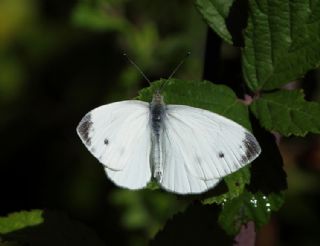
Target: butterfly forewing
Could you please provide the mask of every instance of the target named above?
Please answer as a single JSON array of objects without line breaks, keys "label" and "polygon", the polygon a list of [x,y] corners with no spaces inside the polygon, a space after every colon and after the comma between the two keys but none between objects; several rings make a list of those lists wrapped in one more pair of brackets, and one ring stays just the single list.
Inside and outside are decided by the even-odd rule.
[{"label": "butterfly forewing", "polygon": [[151,130],[149,123],[149,104],[141,101],[131,100],[108,104],[97,108],[91,111],[82,119],[77,128],[77,131],[82,141],[88,149],[106,168],[107,175],[119,186],[135,189],[145,187],[151,176],[150,166]]}]

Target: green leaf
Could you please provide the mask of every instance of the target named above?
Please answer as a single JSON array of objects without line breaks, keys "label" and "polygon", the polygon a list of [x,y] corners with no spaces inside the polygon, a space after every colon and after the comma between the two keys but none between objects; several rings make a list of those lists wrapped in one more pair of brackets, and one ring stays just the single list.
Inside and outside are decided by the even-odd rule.
[{"label": "green leaf", "polygon": [[[216,85],[208,81],[188,81],[172,79],[167,81],[165,85],[162,93],[165,103],[170,104],[182,104],[205,109],[222,115],[235,121],[247,128],[251,130],[248,114],[248,110],[246,106],[238,100],[234,92],[229,87],[222,85]],[[231,199],[242,193],[245,185],[249,182],[250,176],[249,167],[244,167],[238,171],[224,178],[229,191],[221,195],[209,197],[210,198],[203,199],[203,203],[207,204],[216,203],[220,203],[227,199]],[[140,91],[138,99],[149,102],[152,100],[152,96],[155,91],[165,80],[153,82],[151,87],[146,88]]]},{"label": "green leaf", "polygon": [[209,26],[228,43],[232,45],[232,37],[228,29],[225,21],[229,13],[229,11],[234,1],[235,0],[196,0],[196,6],[199,11]]},{"label": "green leaf", "polygon": [[42,211],[40,210],[34,210],[30,211],[23,211],[10,214],[8,216],[4,217],[0,217],[0,234],[4,234],[23,229],[24,228],[41,224],[43,222]]},{"label": "green leaf", "polygon": [[280,1],[276,0],[249,0],[249,5],[250,9],[249,14],[248,25],[245,34],[245,46],[242,57],[243,65],[243,73],[248,86],[254,91],[265,89],[273,89],[303,76],[309,70],[317,67],[320,63],[320,52],[318,52],[320,44],[320,40],[319,36],[320,30],[320,0],[309,1],[303,0],[284,0]]},{"label": "green leaf", "polygon": [[318,103],[305,101],[303,92],[298,90],[292,91],[281,90],[273,93],[264,94],[258,99],[251,104],[250,108],[259,120],[261,125],[270,131],[275,131],[286,136],[295,135],[300,136],[304,136],[309,132],[316,133],[320,133],[320,104]]},{"label": "green leaf", "polygon": [[113,7],[110,3],[104,2],[98,2],[93,5],[90,1],[80,1],[73,10],[72,14],[71,19],[74,25],[90,29],[97,31],[122,31],[126,30],[129,24],[126,20],[121,14],[117,12],[117,9]]},{"label": "green leaf", "polygon": [[151,86],[140,91],[137,99],[150,102],[155,91],[164,81],[167,81],[164,87],[162,94],[164,97],[165,104],[180,104],[187,105],[204,109],[217,113],[233,120],[244,126],[244,127],[251,130],[247,107],[238,99],[233,91],[229,87],[222,85],[216,85],[208,81],[192,81],[173,79],[168,80],[161,80],[153,82]]},{"label": "green leaf", "polygon": [[204,204],[211,204],[215,203],[220,204],[239,196],[239,195],[243,193],[246,184],[249,184],[250,178],[250,170],[248,166],[247,166],[243,168],[242,168],[236,172],[225,177],[224,180],[228,188],[228,192],[217,196],[214,196],[203,199],[202,202]]},{"label": "green leaf", "polygon": [[238,197],[224,203],[223,208],[218,221],[221,226],[227,233],[231,235],[235,235],[240,231],[241,225],[253,220],[255,224],[258,229],[269,221],[270,217],[272,211],[277,211],[282,206],[284,199],[282,193],[273,193],[267,196],[261,193],[252,194],[252,193],[246,191]]},{"label": "green leaf", "polygon": [[[97,237],[96,233],[90,228],[78,221],[70,218],[63,213],[56,211],[47,211],[33,210],[35,211],[16,213],[7,217],[15,219],[8,222],[12,229],[6,230],[6,233],[0,236],[4,241],[13,242],[18,242],[22,245],[43,246],[69,245],[86,246],[92,245],[99,246],[105,245],[101,239]],[[12,226],[14,220],[18,226]]]}]

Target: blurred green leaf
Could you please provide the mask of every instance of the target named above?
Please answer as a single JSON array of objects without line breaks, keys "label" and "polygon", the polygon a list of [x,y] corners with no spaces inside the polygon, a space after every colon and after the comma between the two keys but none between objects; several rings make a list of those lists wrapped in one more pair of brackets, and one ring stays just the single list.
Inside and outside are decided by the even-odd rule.
[{"label": "blurred green leaf", "polygon": [[227,42],[232,45],[232,37],[227,27],[226,23],[226,19],[228,16],[230,9],[230,8],[235,0],[196,0],[196,6],[199,11],[202,15],[205,20],[210,27]]},{"label": "blurred green leaf", "polygon": [[185,209],[186,202],[178,201],[174,194],[161,191],[142,190],[138,191],[122,190],[117,190],[112,193],[110,197],[112,203],[118,207],[122,211],[121,220],[121,224],[126,228],[133,230],[145,230],[147,235],[150,237],[154,236],[157,231],[162,227],[166,220],[176,213]]},{"label": "blurred green leaf", "polygon": [[283,194],[281,193],[272,193],[267,196],[261,193],[253,194],[247,191],[245,191],[238,197],[228,201],[223,204],[223,208],[218,221],[221,226],[227,233],[231,235],[235,235],[240,231],[241,225],[246,223],[253,220],[257,228],[259,228],[268,222],[272,211],[277,211],[282,205],[284,201]]},{"label": "blurred green leaf", "polygon": [[106,1],[98,1],[94,4],[89,1],[81,0],[76,6],[73,11],[72,16],[72,21],[74,25],[91,29],[96,30],[107,31],[105,30],[112,31],[125,31],[130,24],[122,14],[119,8],[114,7],[113,5]]},{"label": "blurred green leaf", "polygon": [[[90,246],[88,245],[101,246],[105,244],[99,239],[94,231],[90,228],[78,221],[70,218],[63,213],[55,211],[47,211],[33,210],[34,215],[29,215],[32,221],[40,221],[39,217],[41,213],[41,223],[32,223],[33,226],[24,227],[7,233],[2,236],[5,241],[17,241],[23,245],[40,246],[47,245],[45,246],[67,245]],[[18,217],[17,216],[16,221],[24,221],[24,218]]]},{"label": "blurred green leaf", "polygon": [[30,226],[34,226],[43,223],[42,210],[33,210],[31,211],[23,211],[10,214],[8,216],[4,217],[0,217],[0,234],[4,234],[19,230]]},{"label": "blurred green leaf", "polygon": [[242,57],[243,65],[243,73],[248,86],[254,91],[265,89],[273,89],[303,76],[307,71],[320,65],[320,52],[315,52],[319,49],[320,43],[319,35],[320,31],[320,5],[318,0],[311,1],[301,0],[285,0],[281,1],[275,0],[263,0],[257,1],[253,0],[249,0],[249,5],[250,9],[249,14],[248,25],[245,34],[245,46]]},{"label": "blurred green leaf", "polygon": [[[251,130],[248,114],[248,110],[246,106],[238,100],[235,94],[229,87],[222,85],[216,85],[208,81],[192,81],[172,79],[167,81],[162,93],[166,104],[182,104],[205,109],[222,115],[235,121],[247,128]],[[230,199],[235,197],[242,193],[245,185],[249,182],[250,176],[249,167],[244,167],[238,171],[224,178],[225,181],[229,190],[227,193],[217,196],[210,197],[203,200],[204,204],[210,204],[214,202],[220,203],[227,199]],[[161,80],[153,83],[151,87],[141,90],[139,94],[138,99],[150,102],[152,99],[153,92],[166,80]]]},{"label": "blurred green leaf", "polygon": [[305,101],[303,92],[300,90],[291,91],[281,90],[276,92],[265,94],[251,104],[250,108],[259,120],[261,125],[270,131],[275,131],[286,136],[295,135],[300,136],[304,136],[309,132],[316,133],[320,133],[320,104],[318,103]]},{"label": "blurred green leaf", "polygon": [[26,29],[27,26],[32,23],[34,18],[36,15],[36,1],[32,0],[27,1],[21,0],[2,0],[0,3],[0,49],[7,45],[10,46],[12,43],[12,39],[17,37],[22,32]]}]

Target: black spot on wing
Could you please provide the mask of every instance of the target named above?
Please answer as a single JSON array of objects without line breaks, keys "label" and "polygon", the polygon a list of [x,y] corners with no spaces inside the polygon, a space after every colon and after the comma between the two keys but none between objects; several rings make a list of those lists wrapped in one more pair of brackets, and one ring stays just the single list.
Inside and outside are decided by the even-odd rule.
[{"label": "black spot on wing", "polygon": [[257,141],[253,135],[247,132],[245,133],[245,137],[242,142],[243,142],[242,149],[246,150],[245,151],[245,155],[241,156],[241,159],[242,163],[247,163],[254,160],[259,154],[261,150],[259,145]]},{"label": "black spot on wing", "polygon": [[224,153],[223,152],[219,152],[218,156],[220,157],[218,158],[223,158],[224,157]]},{"label": "black spot on wing", "polygon": [[104,140],[104,144],[107,145],[109,144],[109,140],[107,138]]},{"label": "black spot on wing", "polygon": [[89,137],[89,133],[91,129],[92,126],[91,115],[89,112],[87,115],[85,115],[79,124],[77,128],[77,130],[82,139],[87,145],[91,145],[91,138]]}]

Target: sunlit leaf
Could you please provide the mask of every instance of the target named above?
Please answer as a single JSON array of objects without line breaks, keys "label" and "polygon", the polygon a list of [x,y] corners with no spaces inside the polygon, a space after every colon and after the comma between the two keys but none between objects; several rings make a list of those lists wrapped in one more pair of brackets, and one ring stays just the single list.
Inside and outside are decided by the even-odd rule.
[{"label": "sunlit leaf", "polygon": [[40,225],[43,221],[42,213],[44,213],[40,210],[33,210],[31,211],[23,211],[10,214],[8,216],[4,217],[0,217],[0,234],[4,234],[22,229],[31,226]]},{"label": "sunlit leaf", "polygon": [[6,230],[5,234],[1,235],[4,241],[14,242],[18,242],[23,245],[42,246],[70,245],[87,246],[91,245],[100,246],[105,245],[92,229],[80,222],[71,218],[63,213],[55,211],[45,211],[35,210],[30,212],[26,212],[16,213],[8,217],[12,221],[2,221],[2,223],[9,224],[14,229]]}]

